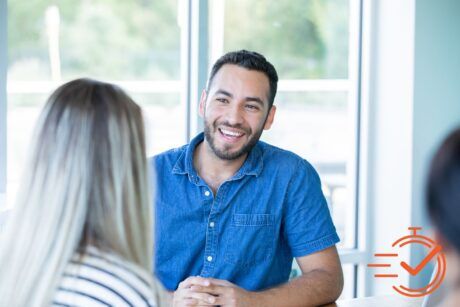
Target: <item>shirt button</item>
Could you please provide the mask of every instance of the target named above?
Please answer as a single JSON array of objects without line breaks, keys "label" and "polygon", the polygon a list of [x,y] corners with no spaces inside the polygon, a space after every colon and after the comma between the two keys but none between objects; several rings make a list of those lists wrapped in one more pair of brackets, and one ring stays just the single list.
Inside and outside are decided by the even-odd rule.
[{"label": "shirt button", "polygon": [[209,225],[212,229],[215,225],[215,223],[214,222],[210,222]]},{"label": "shirt button", "polygon": [[206,195],[207,197],[211,194],[210,193],[209,191],[205,191],[204,195],[205,193],[205,197]]},{"label": "shirt button", "polygon": [[213,258],[212,256],[208,256],[207,259],[208,262],[210,262],[214,259]]}]

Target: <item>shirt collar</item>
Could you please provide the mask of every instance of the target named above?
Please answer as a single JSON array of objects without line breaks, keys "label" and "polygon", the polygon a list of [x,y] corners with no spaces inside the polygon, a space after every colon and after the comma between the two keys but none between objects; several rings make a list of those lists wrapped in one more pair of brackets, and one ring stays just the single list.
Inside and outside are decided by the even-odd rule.
[{"label": "shirt collar", "polygon": [[[196,146],[201,143],[204,139],[204,133],[202,132],[192,139],[188,146],[185,146],[185,150],[181,154],[175,164],[172,171],[173,174],[188,174],[190,180],[196,183],[200,180],[193,166],[193,156]],[[263,151],[261,147],[260,140],[251,150],[242,166],[230,180],[236,180],[241,178],[246,175],[253,175],[257,177],[263,169]]]}]

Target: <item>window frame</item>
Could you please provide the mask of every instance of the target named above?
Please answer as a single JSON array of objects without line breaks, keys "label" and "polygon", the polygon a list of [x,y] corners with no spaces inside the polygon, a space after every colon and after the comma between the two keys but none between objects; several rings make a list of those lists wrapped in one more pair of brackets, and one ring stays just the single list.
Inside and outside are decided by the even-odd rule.
[{"label": "window frame", "polygon": [[7,118],[7,92],[6,88],[7,82],[7,64],[8,59],[7,52],[8,48],[7,41],[7,0],[0,0],[0,213],[5,205],[6,195],[6,173],[7,165],[6,158]]}]

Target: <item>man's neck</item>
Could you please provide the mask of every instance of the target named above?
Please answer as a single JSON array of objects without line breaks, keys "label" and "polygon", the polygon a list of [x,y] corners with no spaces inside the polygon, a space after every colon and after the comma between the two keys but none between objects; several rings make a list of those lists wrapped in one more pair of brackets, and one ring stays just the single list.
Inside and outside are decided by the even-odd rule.
[{"label": "man's neck", "polygon": [[196,146],[193,156],[193,165],[198,174],[210,187],[215,195],[220,185],[225,181],[233,176],[242,166],[248,154],[246,154],[234,160],[226,160],[218,158],[205,140]]}]

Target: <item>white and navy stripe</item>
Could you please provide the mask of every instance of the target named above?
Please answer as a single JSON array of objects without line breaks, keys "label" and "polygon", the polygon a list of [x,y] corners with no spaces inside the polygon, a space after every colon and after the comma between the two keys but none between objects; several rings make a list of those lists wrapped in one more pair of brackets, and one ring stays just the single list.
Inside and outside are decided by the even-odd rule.
[{"label": "white and navy stripe", "polygon": [[156,306],[157,295],[155,290],[152,276],[147,272],[115,255],[101,252],[94,248],[89,248],[84,255],[76,255],[66,267],[53,302],[53,306],[83,306],[87,307],[96,306],[127,306],[131,307]]}]

